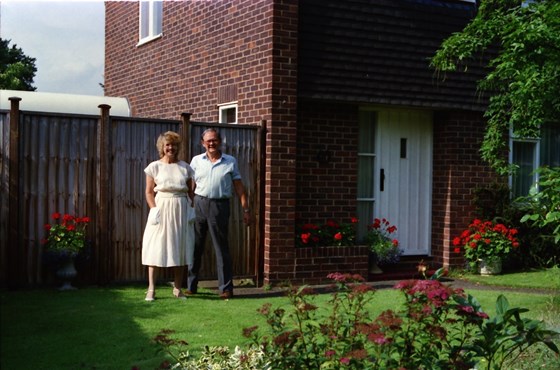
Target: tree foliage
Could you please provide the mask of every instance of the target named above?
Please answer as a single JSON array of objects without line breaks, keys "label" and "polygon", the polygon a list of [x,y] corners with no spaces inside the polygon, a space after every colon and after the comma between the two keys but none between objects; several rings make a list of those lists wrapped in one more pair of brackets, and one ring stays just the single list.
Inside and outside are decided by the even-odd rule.
[{"label": "tree foliage", "polygon": [[0,38],[0,89],[6,89],[30,91],[35,91],[36,89],[32,84],[37,70],[35,64],[36,59],[25,55],[20,47],[19,49],[15,43],[11,48],[9,45],[12,40],[5,40]]},{"label": "tree foliage", "polygon": [[539,137],[539,128],[544,123],[560,123],[560,2],[556,0],[525,1],[517,0],[482,0],[476,16],[462,31],[452,35],[444,41],[431,61],[431,65],[441,72],[465,69],[478,57],[484,54],[489,55],[488,72],[478,85],[480,90],[489,94],[489,104],[485,114],[488,121],[484,139],[481,149],[482,158],[500,173],[504,174],[511,170],[505,155],[508,149],[507,134],[511,124],[514,135],[521,137]]}]

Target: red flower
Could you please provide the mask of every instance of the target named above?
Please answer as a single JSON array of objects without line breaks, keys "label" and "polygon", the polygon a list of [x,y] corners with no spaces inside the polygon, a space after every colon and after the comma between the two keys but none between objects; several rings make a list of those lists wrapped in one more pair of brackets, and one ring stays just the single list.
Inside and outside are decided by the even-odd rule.
[{"label": "red flower", "polygon": [[339,232],[335,234],[334,237],[335,240],[342,240],[343,236],[340,232]]},{"label": "red flower", "polygon": [[44,230],[49,231],[51,229],[51,225],[49,224],[45,224],[44,226]]},{"label": "red flower", "polygon": [[52,214],[52,218],[56,220],[58,220],[61,216],[61,214],[57,212],[56,212]]},{"label": "red flower", "polygon": [[359,222],[358,218],[354,217],[351,218],[351,223],[357,223]]},{"label": "red flower", "polygon": [[457,247],[455,248],[454,249],[455,254],[456,253],[460,253],[461,252],[461,248]]}]

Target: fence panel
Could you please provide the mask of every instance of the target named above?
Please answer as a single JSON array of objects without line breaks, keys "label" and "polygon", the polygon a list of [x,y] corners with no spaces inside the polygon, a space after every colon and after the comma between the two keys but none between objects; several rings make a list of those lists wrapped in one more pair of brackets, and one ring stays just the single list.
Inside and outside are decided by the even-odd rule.
[{"label": "fence panel", "polygon": [[9,111],[0,111],[0,281],[4,282],[7,281],[8,275],[8,266],[9,262],[8,255],[8,228],[9,206],[9,131],[10,127],[9,120]]},{"label": "fence panel", "polygon": [[21,243],[20,248],[27,266],[27,282],[31,284],[42,283],[45,278],[43,271],[43,248],[40,241],[45,237],[44,225],[52,222],[51,215],[56,212],[73,214],[79,216],[89,216],[92,221],[88,229],[95,230],[96,210],[95,194],[97,189],[96,184],[96,137],[97,117],[24,113],[20,115],[19,145],[20,187],[19,202]]},{"label": "fence panel", "polygon": [[[143,233],[147,218],[148,208],[145,198],[145,177],[144,168],[151,162],[160,158],[155,144],[158,137],[161,133],[169,130],[178,132],[180,125],[180,121],[172,121],[120,118],[113,118],[111,122],[112,126],[112,156],[113,160],[112,169],[112,221],[113,227],[112,236],[114,280],[119,281],[143,280],[147,278],[146,269],[141,263],[141,253]],[[166,276],[165,270],[162,276]]]},{"label": "fence panel", "polygon": [[[198,122],[191,122],[190,137],[190,142],[192,157],[205,151],[200,142],[202,132],[207,128],[214,127],[219,131],[222,138],[222,151],[233,156],[237,159],[240,171],[249,201],[252,215],[255,222],[248,228],[243,222],[243,213],[239,199],[235,195],[231,202],[231,214],[229,226],[229,234],[234,276],[243,277],[255,277],[258,273],[259,264],[258,257],[260,241],[259,225],[260,213],[260,176],[259,178],[261,153],[260,143],[261,127],[250,125],[235,125],[213,124]],[[212,279],[217,275],[215,264],[215,257],[211,243],[207,240],[201,268],[201,278]]]},{"label": "fence panel", "polygon": [[[1,285],[39,285],[51,282],[55,276],[44,268],[42,240],[46,234],[42,225],[52,222],[51,215],[55,212],[89,216],[88,238],[92,241],[90,257],[78,266],[80,280],[89,283],[118,281],[123,282],[146,280],[147,272],[141,261],[142,238],[148,212],[145,196],[145,180],[144,169],[150,162],[159,158],[156,146],[157,136],[168,130],[180,132],[183,127],[190,127],[190,152],[193,156],[204,151],[199,139],[202,130],[210,126],[218,126],[223,138],[223,151],[237,157],[255,219],[259,218],[260,130],[259,126],[214,124],[188,121],[109,117],[108,149],[109,157],[108,174],[100,174],[101,153],[105,153],[100,137],[101,117],[94,116],[55,114],[19,111],[18,138],[10,138],[10,115],[0,111],[0,217],[0,264],[2,268]],[[234,265],[234,274],[239,277],[254,277],[258,272],[259,228],[257,223],[248,228],[243,223],[243,215],[238,199],[232,200],[232,216],[230,220],[230,239]],[[10,201],[9,162],[14,160],[18,167],[17,211],[19,215],[16,233],[10,234],[9,210],[16,206]],[[201,272],[203,279],[216,279],[215,259],[213,250],[208,243]],[[101,181],[108,177],[108,198],[100,198]],[[100,220],[102,206],[109,210],[107,231]],[[10,158],[10,145],[14,141],[18,148],[16,158]],[[162,278],[171,277],[170,272],[164,270]],[[8,246],[11,240],[15,240],[15,246]],[[106,232],[109,238],[101,237]]]}]

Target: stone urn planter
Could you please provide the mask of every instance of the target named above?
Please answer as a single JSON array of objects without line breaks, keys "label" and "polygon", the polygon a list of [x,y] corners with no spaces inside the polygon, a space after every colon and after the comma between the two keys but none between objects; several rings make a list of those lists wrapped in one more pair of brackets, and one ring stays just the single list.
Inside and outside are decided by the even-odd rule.
[{"label": "stone urn planter", "polygon": [[77,271],[75,267],[74,261],[74,257],[70,256],[61,264],[60,268],[58,268],[56,272],[56,276],[62,281],[62,285],[58,289],[61,291],[73,290],[78,289],[72,285],[72,281],[74,280],[77,275]]},{"label": "stone urn planter", "polygon": [[502,259],[498,257],[493,258],[484,258],[479,260],[479,273],[484,276],[501,274],[502,270]]}]

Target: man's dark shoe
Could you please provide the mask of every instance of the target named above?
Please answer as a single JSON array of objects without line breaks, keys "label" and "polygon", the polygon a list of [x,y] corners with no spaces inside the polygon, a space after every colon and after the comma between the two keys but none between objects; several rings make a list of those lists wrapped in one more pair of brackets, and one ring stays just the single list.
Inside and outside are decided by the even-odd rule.
[{"label": "man's dark shoe", "polygon": [[197,293],[190,290],[189,291],[188,289],[184,291],[184,294],[187,296],[191,296]]},{"label": "man's dark shoe", "polygon": [[220,297],[225,300],[230,299],[233,297],[233,292],[231,291],[225,291],[220,294]]}]

